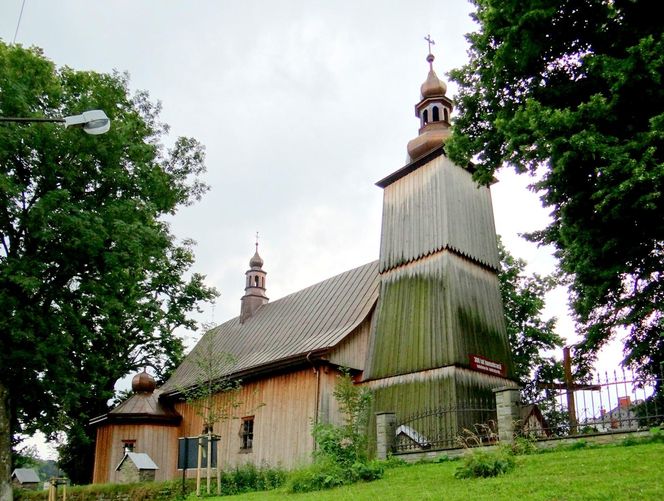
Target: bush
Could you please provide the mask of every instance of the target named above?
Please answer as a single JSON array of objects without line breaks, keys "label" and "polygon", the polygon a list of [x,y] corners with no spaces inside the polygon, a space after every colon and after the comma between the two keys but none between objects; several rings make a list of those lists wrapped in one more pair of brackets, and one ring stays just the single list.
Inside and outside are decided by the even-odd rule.
[{"label": "bush", "polygon": [[455,477],[459,479],[494,477],[511,471],[515,465],[513,457],[509,454],[499,453],[474,452],[464,458],[463,464],[458,467],[455,473]]},{"label": "bush", "polygon": [[349,470],[347,470],[347,475],[350,482],[365,481],[370,481],[382,478],[384,474],[384,466],[378,461],[359,461],[353,464],[352,464]]},{"label": "bush", "polygon": [[398,457],[394,456],[390,454],[391,455],[388,455],[387,459],[382,462],[382,465],[387,469],[399,467],[408,465],[408,463],[402,459]]},{"label": "bush", "polygon": [[507,453],[514,455],[527,455],[534,454],[539,452],[534,440],[524,437],[516,437],[511,444],[507,445],[503,445],[503,447]]},{"label": "bush", "polygon": [[329,489],[340,486],[354,483],[360,481],[372,481],[383,477],[384,467],[379,461],[358,461],[349,466],[342,465],[328,458],[318,460],[308,467],[292,472],[288,480],[286,490],[291,493],[298,493]]},{"label": "bush", "polygon": [[[221,477],[221,491],[222,495],[230,495],[249,492],[272,490],[284,484],[287,476],[285,471],[277,468],[273,468],[265,467],[259,468],[250,463],[241,466],[237,466],[234,470],[223,471]],[[216,493],[216,487],[212,491]]]},{"label": "bush", "polygon": [[339,486],[344,485],[344,469],[338,464],[330,460],[320,459],[308,467],[294,471],[290,475],[287,484],[287,491],[291,493],[300,493],[328,489]]},{"label": "bush", "polygon": [[331,458],[337,463],[347,467],[358,461],[366,460],[366,435],[356,432],[351,428],[347,426],[338,426],[330,424],[319,424],[314,426],[313,435],[318,446],[318,448],[315,453],[315,458]]}]

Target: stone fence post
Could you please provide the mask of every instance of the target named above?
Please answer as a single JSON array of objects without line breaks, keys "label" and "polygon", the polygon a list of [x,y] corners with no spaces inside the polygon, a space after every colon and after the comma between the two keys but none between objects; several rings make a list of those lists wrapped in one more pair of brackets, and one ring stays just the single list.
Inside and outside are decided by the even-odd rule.
[{"label": "stone fence post", "polygon": [[389,451],[390,453],[395,439],[396,425],[396,414],[393,412],[380,412],[375,414],[376,424],[376,459],[383,460],[387,458]]},{"label": "stone fence post", "polygon": [[499,439],[501,443],[509,444],[513,443],[515,437],[519,431],[520,425],[520,388],[508,386],[493,389],[496,401],[498,429]]}]

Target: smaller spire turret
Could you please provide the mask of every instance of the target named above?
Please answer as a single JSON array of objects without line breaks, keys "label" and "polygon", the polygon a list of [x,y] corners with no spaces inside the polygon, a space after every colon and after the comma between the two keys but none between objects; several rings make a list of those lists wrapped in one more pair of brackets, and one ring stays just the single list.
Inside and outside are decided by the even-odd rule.
[{"label": "smaller spire turret", "polygon": [[266,277],[267,273],[262,269],[264,262],[258,252],[258,233],[256,236],[255,253],[249,262],[249,270],[245,272],[246,279],[245,294],[241,299],[240,323],[242,324],[249,318],[263,305],[267,303],[269,299],[266,295]]}]

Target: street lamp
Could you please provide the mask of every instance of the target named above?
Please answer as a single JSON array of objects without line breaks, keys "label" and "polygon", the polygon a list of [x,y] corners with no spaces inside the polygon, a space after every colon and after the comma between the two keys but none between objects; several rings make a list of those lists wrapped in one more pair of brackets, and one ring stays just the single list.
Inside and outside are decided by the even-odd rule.
[{"label": "street lamp", "polygon": [[107,132],[110,128],[110,120],[103,110],[90,110],[77,115],[60,118],[29,118],[7,117],[0,117],[0,122],[30,123],[37,122],[51,122],[64,123],[66,127],[77,126],[82,127],[85,132],[92,135],[98,135]]}]

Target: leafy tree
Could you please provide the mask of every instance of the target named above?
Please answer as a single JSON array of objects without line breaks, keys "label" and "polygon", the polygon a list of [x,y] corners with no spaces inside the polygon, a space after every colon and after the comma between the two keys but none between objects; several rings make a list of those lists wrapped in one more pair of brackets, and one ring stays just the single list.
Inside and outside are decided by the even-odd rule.
[{"label": "leafy tree", "polygon": [[532,400],[539,392],[536,385],[541,382],[551,382],[562,377],[562,365],[552,356],[546,356],[546,352],[562,346],[564,341],[554,332],[556,318],[542,319],[545,304],[545,295],[557,284],[552,276],[529,275],[525,273],[526,262],[511,255],[499,239],[498,245],[501,268],[499,275],[500,289],[505,310],[506,326],[513,357],[515,378],[523,389],[524,396]]},{"label": "leafy tree", "polygon": [[518,171],[541,175],[534,186],[545,206],[551,209],[552,223],[529,237],[537,243],[554,245],[561,270],[570,283],[571,301],[583,340],[577,352],[588,366],[600,347],[619,332],[624,333],[624,362],[645,374],[657,374],[664,357],[664,141],[664,36],[657,2],[646,0],[473,0],[478,30],[468,35],[470,62],[450,75],[459,84],[458,105],[460,113],[454,124],[454,135],[447,147],[448,154],[460,165],[475,160],[478,180],[488,183],[494,171],[506,163]]},{"label": "leafy tree", "polygon": [[68,439],[62,451],[62,464],[74,482],[89,482],[95,436],[88,426],[89,418],[107,412],[115,381],[143,366],[152,366],[159,374],[169,370],[182,356],[182,343],[175,333],[178,327],[193,328],[195,324],[188,314],[217,293],[204,285],[202,276],[188,272],[193,263],[192,242],[177,242],[164,218],[200,198],[207,188],[198,178],[204,171],[204,147],[191,138],[179,138],[167,152],[161,142],[169,128],[159,121],[160,106],[151,102],[145,91],[129,96],[127,74],[103,74],[56,67],[36,48],[9,47],[0,41],[0,116],[49,117],[73,115],[89,109],[104,109],[112,121],[111,131],[102,136],[92,136],[54,124],[0,124],[0,312],[0,468],[0,499],[12,499],[9,486],[11,436],[39,428],[48,433],[65,431]]},{"label": "leafy tree", "polygon": [[333,394],[338,404],[340,413],[343,418],[344,424],[318,423],[313,426],[313,435],[318,447],[315,453],[316,458],[330,459],[346,469],[350,469],[355,462],[367,462],[367,438],[366,430],[368,423],[370,406],[372,395],[368,388],[356,386],[348,369],[343,369],[337,378]]},{"label": "leafy tree", "polygon": [[[206,494],[211,494],[211,465],[214,425],[237,417],[234,411],[243,403],[239,399],[239,395],[242,388],[241,380],[227,376],[236,362],[235,358],[227,353],[219,353],[215,350],[213,342],[213,333],[209,332],[203,338],[188,357],[186,362],[192,365],[197,375],[192,385],[188,387],[179,389],[186,402],[191,405],[195,413],[202,420],[203,428],[198,438],[198,448],[203,447],[206,455]],[[200,496],[201,490],[200,482],[201,470],[201,464],[197,464],[197,481],[196,494]],[[220,484],[217,483],[217,494],[220,494]],[[205,330],[212,326],[204,326]]]}]

